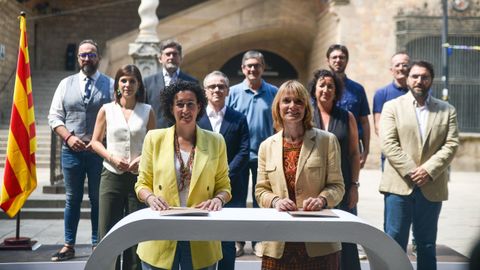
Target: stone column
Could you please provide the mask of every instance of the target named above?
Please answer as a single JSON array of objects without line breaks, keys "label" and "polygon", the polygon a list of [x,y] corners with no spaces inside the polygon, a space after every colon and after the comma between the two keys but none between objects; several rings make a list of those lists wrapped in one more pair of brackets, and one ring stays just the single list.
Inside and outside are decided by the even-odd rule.
[{"label": "stone column", "polygon": [[160,55],[159,40],[156,30],[159,21],[156,14],[156,10],[159,4],[159,0],[141,0],[138,11],[141,21],[139,28],[139,33],[134,43],[129,43],[129,54],[133,59],[135,64],[140,70],[143,77],[156,73],[160,69],[160,65],[157,59],[157,55]]}]

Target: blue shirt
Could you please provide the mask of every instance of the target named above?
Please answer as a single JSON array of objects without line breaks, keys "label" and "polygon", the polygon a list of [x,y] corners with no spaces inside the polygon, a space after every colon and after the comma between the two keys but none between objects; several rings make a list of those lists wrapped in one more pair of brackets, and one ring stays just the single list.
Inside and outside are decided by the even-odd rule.
[{"label": "blue shirt", "polygon": [[363,129],[360,121],[360,117],[365,116],[369,116],[370,112],[369,106],[366,94],[363,86],[356,82],[345,77],[344,84],[344,91],[341,99],[337,105],[342,108],[352,113],[356,119],[359,137],[361,140],[363,137]]},{"label": "blue shirt", "polygon": [[[373,102],[373,113],[380,113],[383,109],[384,104],[388,101],[396,98],[403,95],[408,92],[408,88],[401,88],[397,86],[396,86],[394,82],[393,82],[381,88],[380,88],[375,92]],[[385,158],[382,152],[381,157],[382,163]],[[383,169],[383,164],[382,167]]]},{"label": "blue shirt", "polygon": [[408,89],[399,87],[393,82],[381,88],[380,88],[375,92],[373,100],[373,113],[381,113],[384,105],[387,101],[391,100],[403,95],[408,92]]},{"label": "blue shirt", "polygon": [[229,106],[245,115],[247,119],[249,129],[250,141],[250,161],[258,159],[258,150],[261,143],[267,138],[273,134],[273,129],[272,106],[273,100],[277,92],[278,88],[262,80],[261,87],[255,92],[249,88],[245,79],[243,82],[231,87],[227,102],[227,106]]}]

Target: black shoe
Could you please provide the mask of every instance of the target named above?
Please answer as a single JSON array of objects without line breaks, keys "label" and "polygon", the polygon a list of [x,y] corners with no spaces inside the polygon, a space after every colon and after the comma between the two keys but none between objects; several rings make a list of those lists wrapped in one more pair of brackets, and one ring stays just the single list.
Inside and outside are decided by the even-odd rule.
[{"label": "black shoe", "polygon": [[64,247],[68,249],[62,253],[61,250],[54,254],[51,258],[52,261],[64,261],[69,260],[75,257],[75,251],[73,247],[65,245]]}]

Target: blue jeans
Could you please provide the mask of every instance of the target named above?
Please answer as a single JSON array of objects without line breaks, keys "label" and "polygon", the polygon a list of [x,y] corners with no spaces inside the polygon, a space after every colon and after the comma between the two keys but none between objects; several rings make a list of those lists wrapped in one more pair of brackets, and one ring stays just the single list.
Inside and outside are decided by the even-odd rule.
[{"label": "blue jeans", "polygon": [[95,153],[88,151],[80,152],[76,152],[64,147],[62,151],[61,161],[62,163],[66,195],[66,202],[64,216],[65,244],[74,245],[76,241],[76,236],[80,215],[80,209],[83,198],[85,177],[87,176],[88,180],[88,193],[90,201],[91,209],[92,244],[96,245],[98,241],[98,216],[99,186],[103,159]]},{"label": "blue jeans", "polygon": [[385,193],[384,198],[385,203],[384,216],[384,230],[390,236],[406,251],[408,242],[410,226],[413,225],[412,230],[415,237],[415,241],[417,245],[417,269],[421,270],[425,269],[432,270],[436,270],[436,240],[438,228],[438,221],[442,203],[440,202],[432,202],[426,199],[419,188],[415,187],[413,191],[410,195],[403,196],[390,193]]},{"label": "blue jeans", "polygon": [[[178,270],[180,265],[181,270],[193,270],[192,259],[191,255],[190,242],[188,241],[177,241],[177,245],[174,259],[173,264],[171,270]],[[162,268],[158,268],[147,263],[142,260],[142,270],[163,270]],[[212,270],[216,269],[216,263],[211,266],[199,269],[202,270]]]}]

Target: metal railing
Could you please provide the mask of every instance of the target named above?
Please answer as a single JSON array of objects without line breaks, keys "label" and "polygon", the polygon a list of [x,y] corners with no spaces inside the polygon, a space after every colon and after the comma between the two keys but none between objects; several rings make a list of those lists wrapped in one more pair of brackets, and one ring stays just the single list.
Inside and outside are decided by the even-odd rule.
[{"label": "metal railing", "polygon": [[60,185],[63,181],[63,176],[61,162],[61,157],[62,141],[58,139],[58,137],[56,133],[52,131],[51,132],[51,137],[50,160],[50,182],[51,186]]},{"label": "metal railing", "polygon": [[[452,50],[449,55],[449,89],[448,101],[457,109],[458,123],[461,132],[465,132],[480,133],[480,107],[478,103],[480,99],[480,52],[471,50]],[[406,48],[412,59],[423,59],[432,63],[436,72],[434,84],[432,88],[434,97],[442,98],[442,88],[441,73],[442,69],[441,56],[442,45],[440,36],[426,36],[411,41],[407,44]],[[480,37],[468,36],[449,36],[449,44],[473,46],[480,44]]]}]

